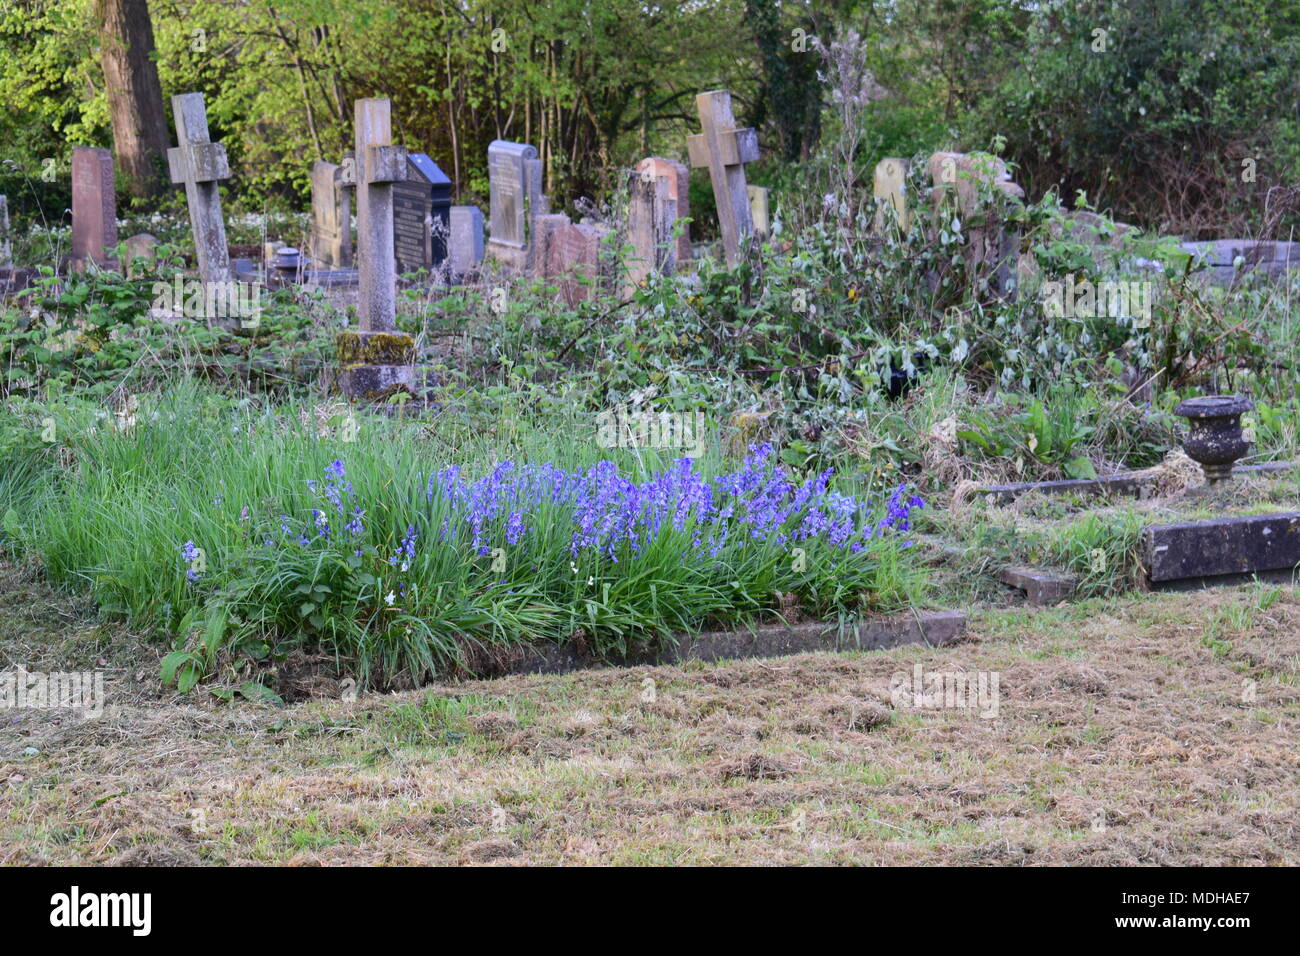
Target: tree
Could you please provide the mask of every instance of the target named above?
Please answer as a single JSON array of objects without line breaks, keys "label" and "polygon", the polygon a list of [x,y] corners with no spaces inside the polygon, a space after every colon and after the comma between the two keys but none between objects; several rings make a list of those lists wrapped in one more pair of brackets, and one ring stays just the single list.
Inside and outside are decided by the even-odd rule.
[{"label": "tree", "polygon": [[101,58],[117,160],[120,168],[128,178],[131,194],[143,199],[158,194],[164,185],[160,170],[169,141],[157,67],[154,56],[155,46],[147,0],[96,0],[96,11],[101,37]]}]

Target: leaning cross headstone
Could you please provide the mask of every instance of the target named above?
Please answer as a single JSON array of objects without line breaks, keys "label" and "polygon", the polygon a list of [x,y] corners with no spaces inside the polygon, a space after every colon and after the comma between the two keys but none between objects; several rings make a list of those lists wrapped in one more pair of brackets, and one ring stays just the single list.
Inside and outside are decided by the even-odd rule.
[{"label": "leaning cross headstone", "polygon": [[92,263],[99,266],[109,266],[109,251],[117,242],[113,161],[112,154],[108,149],[92,147],[75,146],[72,157],[72,268],[80,272]]},{"label": "leaning cross headstone", "polygon": [[414,392],[414,341],[410,335],[396,331],[396,267],[394,244],[393,184],[406,180],[408,167],[406,149],[391,143],[391,107],[388,98],[358,99],[355,104],[355,160],[357,203],[357,255],[359,271],[358,311],[360,330],[340,333],[336,340],[339,360],[344,365],[340,381],[344,391],[353,398],[384,399],[399,391]]},{"label": "leaning cross headstone", "polygon": [[487,246],[488,254],[511,269],[532,273],[535,268],[533,233],[535,218],[549,212],[541,188],[542,165],[535,148],[529,145],[496,139],[488,147],[488,166],[490,185],[490,236]]},{"label": "leaning cross headstone", "polygon": [[741,243],[752,234],[753,229],[743,164],[760,158],[757,136],[753,128],[736,128],[729,91],[711,91],[697,95],[696,102],[703,132],[688,136],[687,142],[692,167],[708,167],[716,202],[718,219],[726,260],[730,266],[739,262]]},{"label": "leaning cross headstone", "polygon": [[474,206],[451,206],[449,215],[450,243],[448,255],[450,271],[453,277],[463,276],[477,268],[484,256],[484,219],[482,211]]},{"label": "leaning cross headstone", "polygon": [[312,226],[310,256],[316,264],[331,269],[352,267],[351,206],[350,187],[342,181],[342,167],[328,162],[317,161],[313,164],[311,176],[312,208]]},{"label": "leaning cross headstone", "polygon": [[175,95],[172,99],[178,145],[167,152],[171,182],[185,186],[200,278],[205,282],[228,282],[230,278],[229,251],[227,246],[218,189],[218,182],[231,177],[224,145],[210,141],[203,93]]},{"label": "leaning cross headstone", "polygon": [[669,276],[675,271],[677,246],[671,232],[676,218],[676,205],[669,195],[668,179],[646,171],[632,173],[629,178],[629,201],[627,219],[627,242],[632,250],[626,261],[626,294],[638,286],[653,272]]},{"label": "leaning cross headstone", "polygon": [[[653,176],[666,178],[668,190],[668,197],[675,202],[677,220],[689,220],[689,170],[685,165],[675,160],[661,157],[649,157],[639,162],[635,168],[638,173],[648,173]],[[689,222],[683,224],[677,237],[676,261],[679,268],[691,259],[692,255],[689,231]]]},{"label": "leaning cross headstone", "polygon": [[910,211],[908,207],[906,182],[910,166],[905,159],[889,157],[877,164],[874,172],[873,197],[881,203],[874,218],[872,231],[877,235],[883,235],[888,227],[891,214],[902,234],[906,236],[910,227]]},{"label": "leaning cross headstone", "polygon": [[406,181],[393,184],[395,256],[399,273],[437,269],[446,259],[450,227],[451,179],[424,153],[407,153],[408,168]]}]

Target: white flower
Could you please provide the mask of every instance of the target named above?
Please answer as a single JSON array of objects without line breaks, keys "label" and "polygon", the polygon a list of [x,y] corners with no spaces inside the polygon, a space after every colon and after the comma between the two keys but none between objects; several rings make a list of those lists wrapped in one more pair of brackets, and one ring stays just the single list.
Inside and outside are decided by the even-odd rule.
[{"label": "white flower", "polygon": [[385,603],[390,606],[394,604],[395,598],[395,592],[390,590],[390,592],[386,595],[385,599]]}]

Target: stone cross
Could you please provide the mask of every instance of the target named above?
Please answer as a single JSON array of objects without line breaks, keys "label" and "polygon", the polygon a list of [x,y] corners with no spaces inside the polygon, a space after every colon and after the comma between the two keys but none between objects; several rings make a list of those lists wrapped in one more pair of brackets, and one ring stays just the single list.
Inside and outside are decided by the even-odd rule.
[{"label": "stone cross", "polygon": [[333,269],[352,267],[351,208],[350,187],[342,182],[342,167],[331,163],[318,161],[313,164],[311,176],[312,210],[312,227],[310,256],[315,264]]},{"label": "stone cross", "polygon": [[696,101],[703,132],[688,136],[687,144],[692,167],[708,168],[714,192],[720,229],[726,260],[730,266],[739,262],[742,242],[752,234],[753,229],[743,164],[760,158],[756,132],[751,128],[736,128],[729,91],[721,90],[697,94]]},{"label": "stone cross", "polygon": [[[676,220],[689,220],[689,169],[677,160],[661,157],[649,157],[639,162],[635,168],[638,173],[647,173],[656,177],[664,177],[667,181],[668,197],[676,203]],[[676,259],[679,267],[692,259],[692,251],[688,223],[684,223],[676,240]]]},{"label": "stone cross", "polygon": [[542,191],[542,165],[535,148],[530,145],[496,139],[488,147],[488,168],[490,183],[490,235],[487,250],[491,256],[514,270],[531,273],[536,269],[534,233],[536,217],[548,214],[548,206]]},{"label": "stone cross", "polygon": [[357,187],[357,253],[359,272],[359,318],[362,331],[391,331],[395,329],[396,289],[396,267],[394,247],[393,184],[405,180],[407,175],[406,149],[391,144],[390,101],[385,98],[358,99],[355,104],[355,152]]},{"label": "stone cross", "polygon": [[910,228],[910,211],[907,204],[907,189],[906,182],[909,171],[909,162],[903,158],[889,157],[878,163],[874,171],[873,196],[882,203],[874,218],[872,231],[882,236],[889,225],[890,214],[888,210],[892,210],[902,235],[906,236]]},{"label": "stone cross", "polygon": [[633,249],[626,261],[626,296],[653,272],[670,276],[675,270],[677,248],[671,232],[676,218],[676,203],[669,195],[668,179],[648,171],[632,172],[629,178],[629,199],[626,242]]},{"label": "stone cross", "polygon": [[396,263],[394,247],[393,184],[407,179],[408,166],[406,149],[391,143],[391,107],[388,98],[358,99],[355,104],[355,173],[357,200],[357,255],[359,274],[358,312],[360,329],[345,331],[336,337],[337,354],[343,367],[340,379],[341,388],[351,397],[382,401],[399,392],[415,392],[414,341],[410,335],[396,330]]},{"label": "stone cross", "polygon": [[75,146],[72,157],[72,257],[74,269],[80,271],[90,263],[103,266],[109,263],[109,251],[117,242],[113,158],[110,150],[96,147]]},{"label": "stone cross", "polygon": [[218,189],[218,182],[231,177],[224,145],[210,141],[203,93],[190,93],[173,96],[172,103],[179,146],[169,149],[167,154],[171,181],[185,186],[200,278],[205,282],[226,282],[230,280],[229,252],[227,247]]}]

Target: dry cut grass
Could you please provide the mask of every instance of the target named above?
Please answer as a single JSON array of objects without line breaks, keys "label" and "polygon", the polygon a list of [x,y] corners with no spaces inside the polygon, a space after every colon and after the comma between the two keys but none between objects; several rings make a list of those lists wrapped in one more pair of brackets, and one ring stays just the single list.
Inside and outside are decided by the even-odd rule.
[{"label": "dry cut grass", "polygon": [[[1295,864],[1300,861],[1300,705],[1300,592],[1247,586],[1192,594],[1147,595],[1045,610],[989,609],[973,613],[970,642],[955,647],[616,670],[462,683],[355,700],[319,699],[283,708],[152,698],[130,668],[118,670],[116,711],[88,721],[66,712],[11,710],[0,714],[0,864],[803,864]],[[11,571],[0,607],[2,664],[58,657],[63,667],[141,656],[126,637],[40,613],[62,601]],[[920,711],[891,701],[891,679],[918,664],[927,672],[998,674],[998,716],[954,708]]]}]

